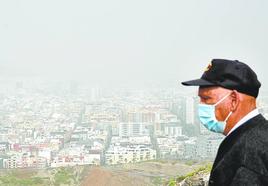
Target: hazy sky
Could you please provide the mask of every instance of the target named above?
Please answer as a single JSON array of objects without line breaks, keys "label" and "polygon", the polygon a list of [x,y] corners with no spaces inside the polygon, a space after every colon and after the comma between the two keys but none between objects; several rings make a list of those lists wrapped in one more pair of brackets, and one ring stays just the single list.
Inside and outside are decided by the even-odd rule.
[{"label": "hazy sky", "polygon": [[4,0],[0,0],[0,77],[47,77],[61,79],[85,80],[107,84],[124,83],[133,84],[142,84],[143,82],[176,83],[186,80],[200,77],[204,69],[212,58],[223,58],[236,59],[246,62],[256,71],[264,88],[268,86],[267,68],[268,64],[268,0],[262,0],[146,0]]}]

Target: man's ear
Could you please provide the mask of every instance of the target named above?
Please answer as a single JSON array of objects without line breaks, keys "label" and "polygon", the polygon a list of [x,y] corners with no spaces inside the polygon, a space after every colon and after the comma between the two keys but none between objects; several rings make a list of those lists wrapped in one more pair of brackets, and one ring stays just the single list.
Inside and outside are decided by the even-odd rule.
[{"label": "man's ear", "polygon": [[240,101],[241,98],[240,93],[235,90],[233,90],[230,96],[231,96],[231,111],[234,112],[237,110],[239,105]]}]

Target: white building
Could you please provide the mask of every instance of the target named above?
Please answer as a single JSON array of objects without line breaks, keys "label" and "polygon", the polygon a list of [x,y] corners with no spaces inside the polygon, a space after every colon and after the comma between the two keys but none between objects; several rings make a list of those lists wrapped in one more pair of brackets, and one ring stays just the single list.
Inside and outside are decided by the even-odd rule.
[{"label": "white building", "polygon": [[140,122],[141,123],[131,122],[124,122],[119,124],[119,135],[120,137],[137,136],[144,136],[142,135],[146,134],[146,132],[144,123]]},{"label": "white building", "polygon": [[218,148],[223,139],[223,137],[217,135],[215,136],[211,135],[209,136],[201,136],[198,138],[197,145],[197,155],[202,158],[206,158],[213,159],[215,158],[218,150]]},{"label": "white building", "polygon": [[11,169],[18,168],[19,158],[17,155],[13,155],[11,156],[7,159],[4,159],[3,164],[4,164],[3,167],[9,169]]},{"label": "white building", "polygon": [[200,136],[197,138],[193,138],[189,140],[185,141],[184,146],[184,158],[187,159],[214,159],[216,156],[218,148],[223,138],[219,136]]},{"label": "white building", "polygon": [[132,163],[149,160],[155,159],[156,157],[156,150],[154,150],[148,147],[141,145],[137,145],[133,146],[129,146],[125,147],[119,146],[111,146],[107,152],[105,154],[105,163],[109,165],[115,164]]},{"label": "white building", "polygon": [[184,155],[183,155],[185,159],[196,159],[197,155],[197,151],[196,138],[191,138],[193,139],[190,139],[186,141],[185,140],[184,147]]},{"label": "white building", "polygon": [[164,134],[168,136],[181,136],[182,134],[182,127],[176,126],[165,126],[164,132],[165,130]]},{"label": "white building", "polygon": [[157,142],[159,147],[160,153],[160,155],[162,158],[175,157],[175,158],[182,157],[184,152],[184,143],[180,141],[176,141],[176,138],[166,137],[160,137],[162,138],[157,138]]},{"label": "white building", "polygon": [[51,167],[64,167],[68,166],[85,165],[100,165],[100,161],[101,157],[100,151],[99,153],[85,154],[69,156],[68,155],[62,156],[58,156],[54,157],[52,162],[51,163]]}]

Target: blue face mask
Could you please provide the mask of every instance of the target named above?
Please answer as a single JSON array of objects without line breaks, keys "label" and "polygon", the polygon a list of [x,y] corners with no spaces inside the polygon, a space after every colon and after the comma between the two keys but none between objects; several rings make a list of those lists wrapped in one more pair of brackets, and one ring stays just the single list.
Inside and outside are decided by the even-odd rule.
[{"label": "blue face mask", "polygon": [[215,107],[230,95],[231,94],[228,94],[218,101],[216,104],[212,105],[203,104],[199,104],[198,109],[199,118],[201,122],[208,130],[219,133],[223,133],[226,125],[226,122],[230,116],[231,116],[232,112],[230,112],[224,121],[219,121],[216,119],[215,112]]}]

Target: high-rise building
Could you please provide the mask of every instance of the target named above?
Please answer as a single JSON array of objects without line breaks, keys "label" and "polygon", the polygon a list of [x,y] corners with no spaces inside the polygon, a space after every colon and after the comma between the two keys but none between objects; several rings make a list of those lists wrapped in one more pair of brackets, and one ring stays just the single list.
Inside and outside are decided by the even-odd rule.
[{"label": "high-rise building", "polygon": [[94,102],[99,100],[101,96],[100,89],[97,87],[95,87],[91,89],[91,99],[90,100]]},{"label": "high-rise building", "polygon": [[147,129],[146,131],[144,123],[134,122],[123,122],[119,124],[119,136],[123,137],[138,136],[142,136],[146,134],[147,133]]},{"label": "high-rise building", "polygon": [[195,118],[195,109],[194,105],[195,103],[193,97],[186,97],[186,106],[185,104],[186,112],[186,124],[194,124]]}]

